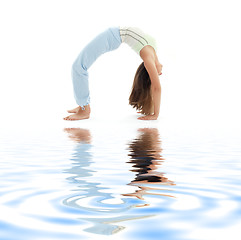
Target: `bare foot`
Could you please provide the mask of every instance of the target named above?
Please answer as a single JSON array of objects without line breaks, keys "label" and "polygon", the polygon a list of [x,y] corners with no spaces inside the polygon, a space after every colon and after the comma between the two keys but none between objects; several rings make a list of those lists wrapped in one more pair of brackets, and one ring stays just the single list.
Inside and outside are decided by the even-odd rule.
[{"label": "bare foot", "polygon": [[90,107],[88,104],[86,107],[85,105],[85,110],[82,110],[82,109],[80,106],[77,112],[64,118],[64,120],[72,121],[75,120],[79,120],[88,119],[90,116]]},{"label": "bare foot", "polygon": [[158,116],[157,116],[153,114],[154,115],[147,115],[140,117],[137,118],[140,120],[157,120]]},{"label": "bare foot", "polygon": [[77,112],[77,113],[70,115],[64,118],[64,120],[70,120],[68,121],[79,120],[88,119],[90,115],[89,113]]},{"label": "bare foot", "polygon": [[80,108],[80,106],[77,107],[71,110],[67,110],[68,113],[77,113]]}]

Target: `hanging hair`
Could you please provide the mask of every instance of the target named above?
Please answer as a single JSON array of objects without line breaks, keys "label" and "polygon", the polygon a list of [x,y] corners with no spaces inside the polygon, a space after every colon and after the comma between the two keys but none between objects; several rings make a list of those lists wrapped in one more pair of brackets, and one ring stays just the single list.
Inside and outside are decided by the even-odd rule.
[{"label": "hanging hair", "polygon": [[151,92],[151,81],[148,73],[144,65],[143,61],[138,68],[135,75],[133,84],[131,92],[129,99],[129,104],[138,110],[143,114],[148,115],[153,113],[154,109]]}]

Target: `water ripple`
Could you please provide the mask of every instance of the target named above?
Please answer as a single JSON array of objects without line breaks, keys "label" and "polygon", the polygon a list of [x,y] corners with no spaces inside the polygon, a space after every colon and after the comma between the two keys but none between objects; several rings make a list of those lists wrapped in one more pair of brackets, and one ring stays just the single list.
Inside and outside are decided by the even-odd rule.
[{"label": "water ripple", "polygon": [[[103,133],[94,132],[95,140],[88,129],[73,128],[65,130],[73,142],[67,142],[64,135],[58,140],[32,141],[18,144],[10,139],[0,142],[2,147],[0,153],[1,178],[0,187],[0,238],[5,240],[22,239],[98,239],[102,236],[113,235],[113,239],[148,239],[156,239],[157,234],[166,239],[213,239],[205,233],[223,232],[224,237],[228,234],[239,230],[241,212],[240,165],[240,151],[214,142],[202,143],[189,142],[188,146],[181,143],[173,143],[169,138],[161,138],[158,128],[141,128],[133,138],[123,138],[128,133],[124,131],[121,136],[113,141],[113,134],[105,134],[103,141]],[[218,235],[220,240],[222,236]]]}]

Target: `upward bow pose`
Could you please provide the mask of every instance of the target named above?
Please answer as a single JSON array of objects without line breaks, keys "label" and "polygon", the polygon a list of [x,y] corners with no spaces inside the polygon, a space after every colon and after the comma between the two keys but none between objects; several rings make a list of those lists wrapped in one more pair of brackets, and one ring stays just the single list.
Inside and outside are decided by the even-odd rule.
[{"label": "upward bow pose", "polygon": [[129,99],[129,104],[138,110],[145,116],[137,118],[141,120],[156,120],[159,115],[161,95],[161,87],[158,75],[162,75],[162,66],[159,61],[156,52],[156,43],[154,38],[135,27],[116,27],[110,28],[100,34],[94,39],[82,50],[73,64],[72,69],[72,76],[75,100],[79,106],[67,112],[71,113],[73,114],[64,118],[64,120],[77,120],[88,119],[90,116],[90,97],[89,93],[88,70],[99,56],[105,53],[116,49],[123,43],[127,44],[140,56],[143,61],[138,68],[135,75],[131,93]]}]

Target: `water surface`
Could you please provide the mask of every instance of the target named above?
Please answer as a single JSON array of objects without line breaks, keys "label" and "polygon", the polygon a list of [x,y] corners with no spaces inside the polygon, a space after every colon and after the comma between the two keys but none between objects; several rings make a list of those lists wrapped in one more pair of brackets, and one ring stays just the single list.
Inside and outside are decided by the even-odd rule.
[{"label": "water surface", "polygon": [[186,136],[179,133],[164,131],[160,128],[148,127],[126,128],[126,126],[113,126],[109,128],[53,128],[46,131],[29,129],[24,136],[16,132],[1,134],[0,145],[0,165],[1,169],[0,196],[0,238],[5,240],[22,239],[99,239],[108,237],[115,239],[225,239],[234,233],[238,233],[241,226],[241,193],[240,183],[241,179],[240,146],[236,138],[212,138],[198,137],[190,132]]}]

